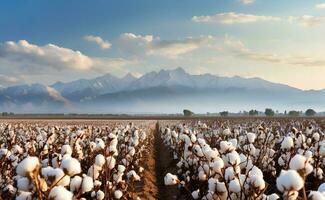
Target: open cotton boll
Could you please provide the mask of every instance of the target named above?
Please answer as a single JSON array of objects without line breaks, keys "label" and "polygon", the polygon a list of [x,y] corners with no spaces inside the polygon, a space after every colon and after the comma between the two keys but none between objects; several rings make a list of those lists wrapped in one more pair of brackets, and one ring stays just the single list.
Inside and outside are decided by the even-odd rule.
[{"label": "open cotton boll", "polygon": [[128,172],[127,175],[128,179],[131,179],[132,178],[136,181],[140,181],[141,178],[140,177],[134,170],[132,170]]},{"label": "open cotton boll", "polygon": [[325,200],[325,195],[322,193],[318,191],[311,191],[308,196],[308,199],[313,200]]},{"label": "open cotton boll", "polygon": [[231,182],[230,180],[229,187],[229,191],[235,193],[239,193],[241,190],[241,188],[239,180],[237,178],[233,179]]},{"label": "open cotton boll", "polygon": [[105,144],[103,140],[99,138],[96,138],[95,141],[96,145],[95,150],[99,151],[100,150],[104,149],[105,148]]},{"label": "open cotton boll", "polygon": [[318,191],[321,192],[325,192],[325,183],[323,183],[318,187]]},{"label": "open cotton boll", "polygon": [[239,154],[235,151],[231,151],[233,152],[228,153],[226,156],[228,162],[226,163],[231,165],[233,166],[241,164],[240,163],[240,158]]},{"label": "open cotton boll", "polygon": [[100,173],[100,172],[102,169],[102,168],[96,165],[92,165],[88,170],[87,175],[95,179],[97,179],[99,177]]},{"label": "open cotton boll", "polygon": [[207,180],[207,176],[203,170],[201,170],[200,172],[199,170],[199,174],[198,177],[199,175],[199,180],[202,181],[203,181]]},{"label": "open cotton boll", "polygon": [[16,173],[21,176],[31,176],[33,172],[37,171],[39,169],[40,165],[39,159],[36,157],[31,157],[29,156],[27,157],[19,163],[16,169]]},{"label": "open cotton boll", "polygon": [[49,194],[49,199],[54,200],[72,200],[73,198],[73,194],[65,188],[61,186],[57,186],[53,187]]},{"label": "open cotton boll", "polygon": [[265,182],[263,178],[263,177],[257,175],[253,175],[255,176],[250,177],[250,181],[254,188],[256,188],[260,191],[264,189],[265,187]]},{"label": "open cotton boll", "polygon": [[201,148],[198,144],[193,145],[193,149],[192,147],[194,153],[199,157],[203,157],[204,155]]},{"label": "open cotton boll", "polygon": [[66,174],[70,176],[73,176],[77,174],[81,173],[81,167],[80,162],[76,159],[69,156],[67,157],[66,157],[62,160],[61,167]]},{"label": "open cotton boll", "polygon": [[31,189],[33,185],[29,185],[31,184],[28,178],[24,177],[22,177],[18,179],[17,182],[17,186],[18,190],[22,191],[26,191],[27,192]]},{"label": "open cotton boll", "polygon": [[210,178],[208,181],[208,188],[209,192],[214,192],[215,191],[217,182],[218,182],[217,179],[213,178]]},{"label": "open cotton boll", "polygon": [[47,176],[47,180],[51,180],[52,185],[53,183],[57,183],[57,185],[68,186],[70,182],[70,176],[65,175],[64,171],[62,169],[58,168],[53,169],[52,167],[52,169],[48,171]]},{"label": "open cotton boll", "polygon": [[71,179],[70,184],[70,191],[74,192],[79,190],[81,186],[82,180],[83,179],[79,176],[75,176]]},{"label": "open cotton boll", "polygon": [[283,150],[287,149],[291,149],[294,145],[293,138],[289,136],[288,136],[284,137],[284,138],[281,144],[281,149]]},{"label": "open cotton boll", "polygon": [[297,170],[297,171],[304,170],[305,175],[307,175],[312,172],[313,168],[307,160],[306,157],[299,154],[298,154],[294,156],[290,161],[289,165],[290,169]]},{"label": "open cotton boll", "polygon": [[103,191],[99,190],[96,192],[96,200],[103,200],[105,197],[105,195]]},{"label": "open cotton boll", "polygon": [[304,186],[304,182],[302,178],[298,173],[297,171],[293,170],[282,170],[279,177],[278,177],[276,181],[277,187],[279,191],[283,192],[287,190],[291,190],[298,191]]},{"label": "open cotton boll", "polygon": [[224,168],[224,161],[219,157],[218,157],[213,161],[214,162],[210,164],[210,168],[211,166],[214,171],[215,172],[221,174],[221,169]]},{"label": "open cotton boll", "polygon": [[72,155],[72,150],[70,145],[63,145],[61,149],[61,155]]},{"label": "open cotton boll", "polygon": [[[272,193],[274,194],[268,195],[266,196],[265,200],[276,200],[280,199],[279,195],[275,193]],[[264,200],[264,198],[262,199]]]},{"label": "open cotton boll", "polygon": [[107,166],[110,170],[114,168],[116,163],[116,159],[114,157],[110,156],[109,155],[106,159]]},{"label": "open cotton boll", "polygon": [[227,128],[223,130],[222,134],[226,136],[230,135],[231,134],[231,130],[228,128]]},{"label": "open cotton boll", "polygon": [[15,199],[18,200],[32,200],[32,195],[34,194],[30,192],[26,192],[23,191],[19,192],[19,193],[18,197],[17,195]]},{"label": "open cotton boll", "polygon": [[97,156],[96,154],[95,161],[95,165],[100,166],[98,167],[102,167],[105,163],[105,158],[102,154],[98,154]]},{"label": "open cotton boll", "polygon": [[195,199],[199,199],[199,194],[200,190],[199,189],[194,191],[191,193],[191,194],[194,200]]},{"label": "open cotton boll", "polygon": [[178,183],[179,181],[177,176],[170,173],[167,173],[164,178],[164,181],[165,185],[174,185]]},{"label": "open cotton boll", "polygon": [[256,137],[255,133],[253,133],[249,132],[248,134],[247,132],[247,139],[249,143],[254,143],[254,142],[256,138]]},{"label": "open cotton boll", "polygon": [[114,198],[117,199],[121,199],[123,195],[122,191],[118,190],[114,191]]},{"label": "open cotton boll", "polygon": [[82,194],[88,192],[92,190],[94,186],[93,181],[93,179],[91,177],[84,175],[83,174],[83,178],[81,188],[81,192]]}]

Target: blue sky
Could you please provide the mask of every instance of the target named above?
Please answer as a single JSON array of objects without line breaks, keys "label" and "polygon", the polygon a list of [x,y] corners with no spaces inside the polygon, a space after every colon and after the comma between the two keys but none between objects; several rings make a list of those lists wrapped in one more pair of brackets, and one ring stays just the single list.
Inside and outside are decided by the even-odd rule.
[{"label": "blue sky", "polygon": [[318,89],[325,88],[325,36],[325,1],[314,0],[176,0],[155,1],[151,0],[68,0],[59,0],[51,1],[37,0],[31,1],[3,0],[0,7],[0,84],[4,86],[17,84],[38,82],[50,85],[56,81],[68,81],[80,78],[92,78],[108,72],[120,76],[130,72],[138,76],[152,70],[169,69],[181,66],[187,71],[194,74],[209,73],[224,76],[260,77],[272,81],[286,84],[304,89]]}]

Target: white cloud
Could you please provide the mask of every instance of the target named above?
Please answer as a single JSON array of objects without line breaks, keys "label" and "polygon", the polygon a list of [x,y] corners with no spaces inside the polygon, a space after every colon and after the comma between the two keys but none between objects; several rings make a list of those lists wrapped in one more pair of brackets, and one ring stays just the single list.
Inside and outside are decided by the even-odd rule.
[{"label": "white cloud", "polygon": [[136,35],[132,33],[125,33],[120,36],[120,48],[125,52],[127,52],[133,55],[140,55],[144,56],[147,55],[151,56],[151,55],[164,57],[172,59],[175,59],[182,55],[193,51],[208,44],[209,41],[213,40],[213,36],[203,36],[195,38],[191,37],[186,38],[181,40],[162,40],[158,37],[154,37],[153,35]]},{"label": "white cloud", "polygon": [[315,8],[318,9],[325,9],[325,3],[323,3],[315,5]]},{"label": "white cloud", "polygon": [[282,20],[278,17],[269,16],[257,15],[238,13],[233,12],[229,12],[227,13],[220,13],[215,15],[207,16],[194,16],[192,17],[192,21],[196,22],[205,23],[219,23],[226,24],[245,23],[249,23],[265,21],[278,21]]},{"label": "white cloud", "polygon": [[104,40],[100,37],[99,36],[87,35],[88,36],[84,36],[84,39],[87,41],[96,43],[101,49],[107,49],[111,48],[112,44],[109,42]]},{"label": "white cloud", "polygon": [[240,0],[238,1],[244,4],[251,4],[255,2],[255,0]]},{"label": "white cloud", "polygon": [[54,70],[55,71],[71,70],[84,71],[93,70],[91,69],[99,70],[97,69],[109,71],[128,64],[132,61],[120,58],[94,57],[90,57],[81,53],[81,52],[51,44],[40,46],[32,44],[25,40],[21,40],[17,42],[10,41],[0,44],[0,59],[3,66],[3,62],[4,63],[12,68],[17,68],[27,73],[34,73],[42,71],[49,73]]},{"label": "white cloud", "polygon": [[168,41],[157,41],[156,43],[152,43],[149,48],[147,52],[148,55],[157,55],[167,57],[172,59],[176,59],[177,58],[181,55],[191,52],[197,49],[208,45],[211,40],[215,39],[211,36],[200,36],[202,37],[194,38],[190,37],[182,40]]},{"label": "white cloud", "polygon": [[309,26],[318,25],[324,23],[325,23],[325,16],[316,16],[304,15],[302,16],[289,16],[288,19],[289,22],[294,22],[299,24],[303,26]]},{"label": "white cloud", "polygon": [[65,106],[71,105],[70,104],[69,100],[68,100],[61,95],[57,90],[51,87],[47,86],[46,87],[47,91],[51,97],[58,101],[63,102]]},{"label": "white cloud", "polygon": [[325,59],[321,57],[306,56],[292,55],[280,55],[273,53],[264,53],[255,51],[248,48],[239,40],[234,39],[232,38],[226,37],[224,41],[225,47],[236,56],[242,58],[256,61],[269,62],[269,63],[282,64],[296,65],[308,67],[325,67]]}]

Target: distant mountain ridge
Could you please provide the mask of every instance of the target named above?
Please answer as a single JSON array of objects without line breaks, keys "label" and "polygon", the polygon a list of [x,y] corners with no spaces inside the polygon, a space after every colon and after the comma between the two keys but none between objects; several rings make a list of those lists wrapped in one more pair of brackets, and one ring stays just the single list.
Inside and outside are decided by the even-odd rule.
[{"label": "distant mountain ridge", "polygon": [[325,110],[325,104],[323,103],[325,99],[325,94],[324,90],[315,90],[305,91],[283,84],[273,83],[259,78],[223,77],[209,74],[193,75],[187,73],[184,69],[179,67],[173,70],[164,70],[149,72],[138,78],[129,73],[121,78],[108,74],[92,79],[81,79],[65,83],[59,82],[49,86],[39,84],[23,85],[19,85],[1,89],[0,92],[0,106],[2,110],[19,112],[76,112],[80,113],[91,112],[137,113],[148,112],[160,113],[171,112],[179,112],[186,107],[195,111],[202,112],[215,112],[217,108],[232,109],[238,109],[257,108],[277,106],[279,109],[295,107],[313,107]]}]

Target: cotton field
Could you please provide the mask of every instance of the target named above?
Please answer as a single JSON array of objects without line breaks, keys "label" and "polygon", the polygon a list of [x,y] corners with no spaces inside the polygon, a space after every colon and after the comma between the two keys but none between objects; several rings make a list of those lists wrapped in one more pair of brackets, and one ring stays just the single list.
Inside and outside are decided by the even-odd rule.
[{"label": "cotton field", "polygon": [[32,200],[37,199],[64,200],[91,199],[95,200],[132,199],[162,199],[245,200],[274,200],[278,199],[293,200],[325,200],[325,182],[324,178],[325,150],[324,121],[320,119],[260,118],[219,119],[197,119],[151,120],[96,120],[70,120],[64,121],[56,120],[38,120],[4,121],[0,123],[0,199]]},{"label": "cotton field", "polygon": [[143,164],[145,155],[149,152],[148,145],[153,133],[151,133],[154,123],[148,122],[144,122],[138,125],[131,123],[122,122],[111,125],[54,125],[30,123],[4,123],[0,124],[0,166],[1,170],[0,181],[0,189],[1,199],[15,199],[20,200],[43,199],[59,200],[80,199],[94,199],[98,200],[109,199],[139,199],[137,188],[143,177],[145,168],[144,170]]},{"label": "cotton field", "polygon": [[211,122],[207,123],[197,122],[173,123],[175,124],[161,123],[160,133],[165,145],[169,148],[175,161],[176,173],[167,172],[164,178],[164,183],[170,187],[177,185],[186,199],[222,200],[231,199],[258,199],[269,200],[284,199],[288,200],[301,199],[321,200],[325,198],[325,183],[324,176],[325,154],[325,139],[321,125],[311,120],[289,121],[282,122],[276,121],[264,121],[258,120],[233,124],[229,123]]}]

